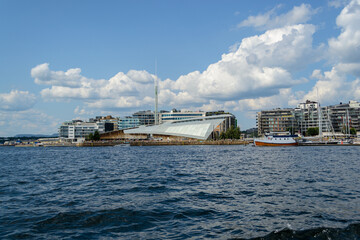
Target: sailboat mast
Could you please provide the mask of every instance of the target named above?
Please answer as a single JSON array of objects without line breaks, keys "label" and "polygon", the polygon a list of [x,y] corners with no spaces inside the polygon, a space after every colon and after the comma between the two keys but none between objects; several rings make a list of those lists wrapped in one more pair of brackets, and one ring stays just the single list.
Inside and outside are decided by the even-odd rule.
[{"label": "sailboat mast", "polygon": [[317,97],[318,101],[317,99],[318,104],[317,102],[318,110],[318,121],[319,133],[319,137],[322,137],[322,123],[321,110],[319,98],[318,92],[318,88],[316,87],[317,93]]},{"label": "sailboat mast", "polygon": [[155,111],[154,115],[155,119],[155,125],[158,125],[159,123],[158,105],[158,88],[157,71],[157,61],[155,61],[155,85],[154,83],[155,87]]},{"label": "sailboat mast", "polygon": [[320,104],[318,101],[318,112],[319,126],[319,137],[322,137],[322,117]]},{"label": "sailboat mast", "polygon": [[347,130],[350,137],[350,125],[349,112],[347,108],[346,112],[347,116]]}]

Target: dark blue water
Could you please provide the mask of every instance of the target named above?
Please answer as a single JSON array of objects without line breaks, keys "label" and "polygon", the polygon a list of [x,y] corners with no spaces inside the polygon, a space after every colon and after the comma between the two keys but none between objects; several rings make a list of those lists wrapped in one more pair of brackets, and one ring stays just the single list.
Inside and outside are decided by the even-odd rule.
[{"label": "dark blue water", "polygon": [[30,238],[35,239],[202,239],[207,238],[226,239],[249,238],[272,239],[360,239],[360,147],[315,147],[259,148],[248,146],[191,146],[135,147],[119,146],[98,148],[22,148],[0,147],[0,239]]}]

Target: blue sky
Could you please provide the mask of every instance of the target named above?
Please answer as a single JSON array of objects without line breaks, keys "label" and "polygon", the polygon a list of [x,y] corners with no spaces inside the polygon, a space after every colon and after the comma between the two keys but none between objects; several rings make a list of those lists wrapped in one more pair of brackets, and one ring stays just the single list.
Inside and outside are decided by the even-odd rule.
[{"label": "blue sky", "polygon": [[20,133],[55,133],[62,122],[76,118],[85,119],[99,115],[127,116],[138,110],[154,109],[153,103],[154,95],[153,87],[156,60],[160,92],[160,109],[213,110],[222,109],[236,114],[241,129],[256,127],[256,111],[281,107],[294,107],[302,101],[319,99],[323,105],[335,104],[341,101],[360,100],[360,18],[360,1],[326,1],[204,1],[164,1],[35,1],[0,0],[0,136],[10,136]]}]

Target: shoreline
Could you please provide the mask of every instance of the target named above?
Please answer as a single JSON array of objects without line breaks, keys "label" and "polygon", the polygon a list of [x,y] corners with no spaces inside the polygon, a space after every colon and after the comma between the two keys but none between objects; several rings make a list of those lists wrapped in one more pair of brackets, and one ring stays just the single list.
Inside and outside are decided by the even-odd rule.
[{"label": "shoreline", "polygon": [[[19,147],[23,148],[32,147],[91,147],[121,146],[121,145],[126,146],[124,145],[133,146],[169,146],[202,145],[253,145],[253,141],[247,140],[223,140],[211,141],[213,140],[205,141],[193,140],[165,141],[161,141],[151,140],[149,141],[98,141],[78,143],[67,143],[45,144],[40,145],[30,144],[6,145],[0,145],[0,147]],[[340,144],[328,143],[324,142],[300,143],[298,145],[299,147],[322,146],[360,146],[360,143],[347,144],[349,143]]]},{"label": "shoreline", "polygon": [[252,143],[252,141],[240,140],[228,140],[208,141],[198,141],[196,140],[192,141],[186,140],[188,141],[168,141],[170,142],[162,141],[138,141],[130,142],[130,146],[168,146],[187,145],[247,145]]}]

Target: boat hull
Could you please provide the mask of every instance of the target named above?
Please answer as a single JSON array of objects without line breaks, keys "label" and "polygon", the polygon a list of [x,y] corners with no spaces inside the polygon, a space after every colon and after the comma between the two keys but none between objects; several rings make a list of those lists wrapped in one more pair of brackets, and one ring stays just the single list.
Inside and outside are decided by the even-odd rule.
[{"label": "boat hull", "polygon": [[298,146],[298,143],[297,142],[287,143],[273,143],[262,141],[254,141],[255,146],[269,146],[273,147],[280,146],[278,147],[287,146]]},{"label": "boat hull", "polygon": [[295,139],[296,135],[290,135],[290,133],[282,132],[269,132],[271,133],[267,134],[262,138],[258,138],[254,139],[254,145],[257,146],[274,146],[272,147],[281,146],[296,146],[299,144],[298,143]]}]

